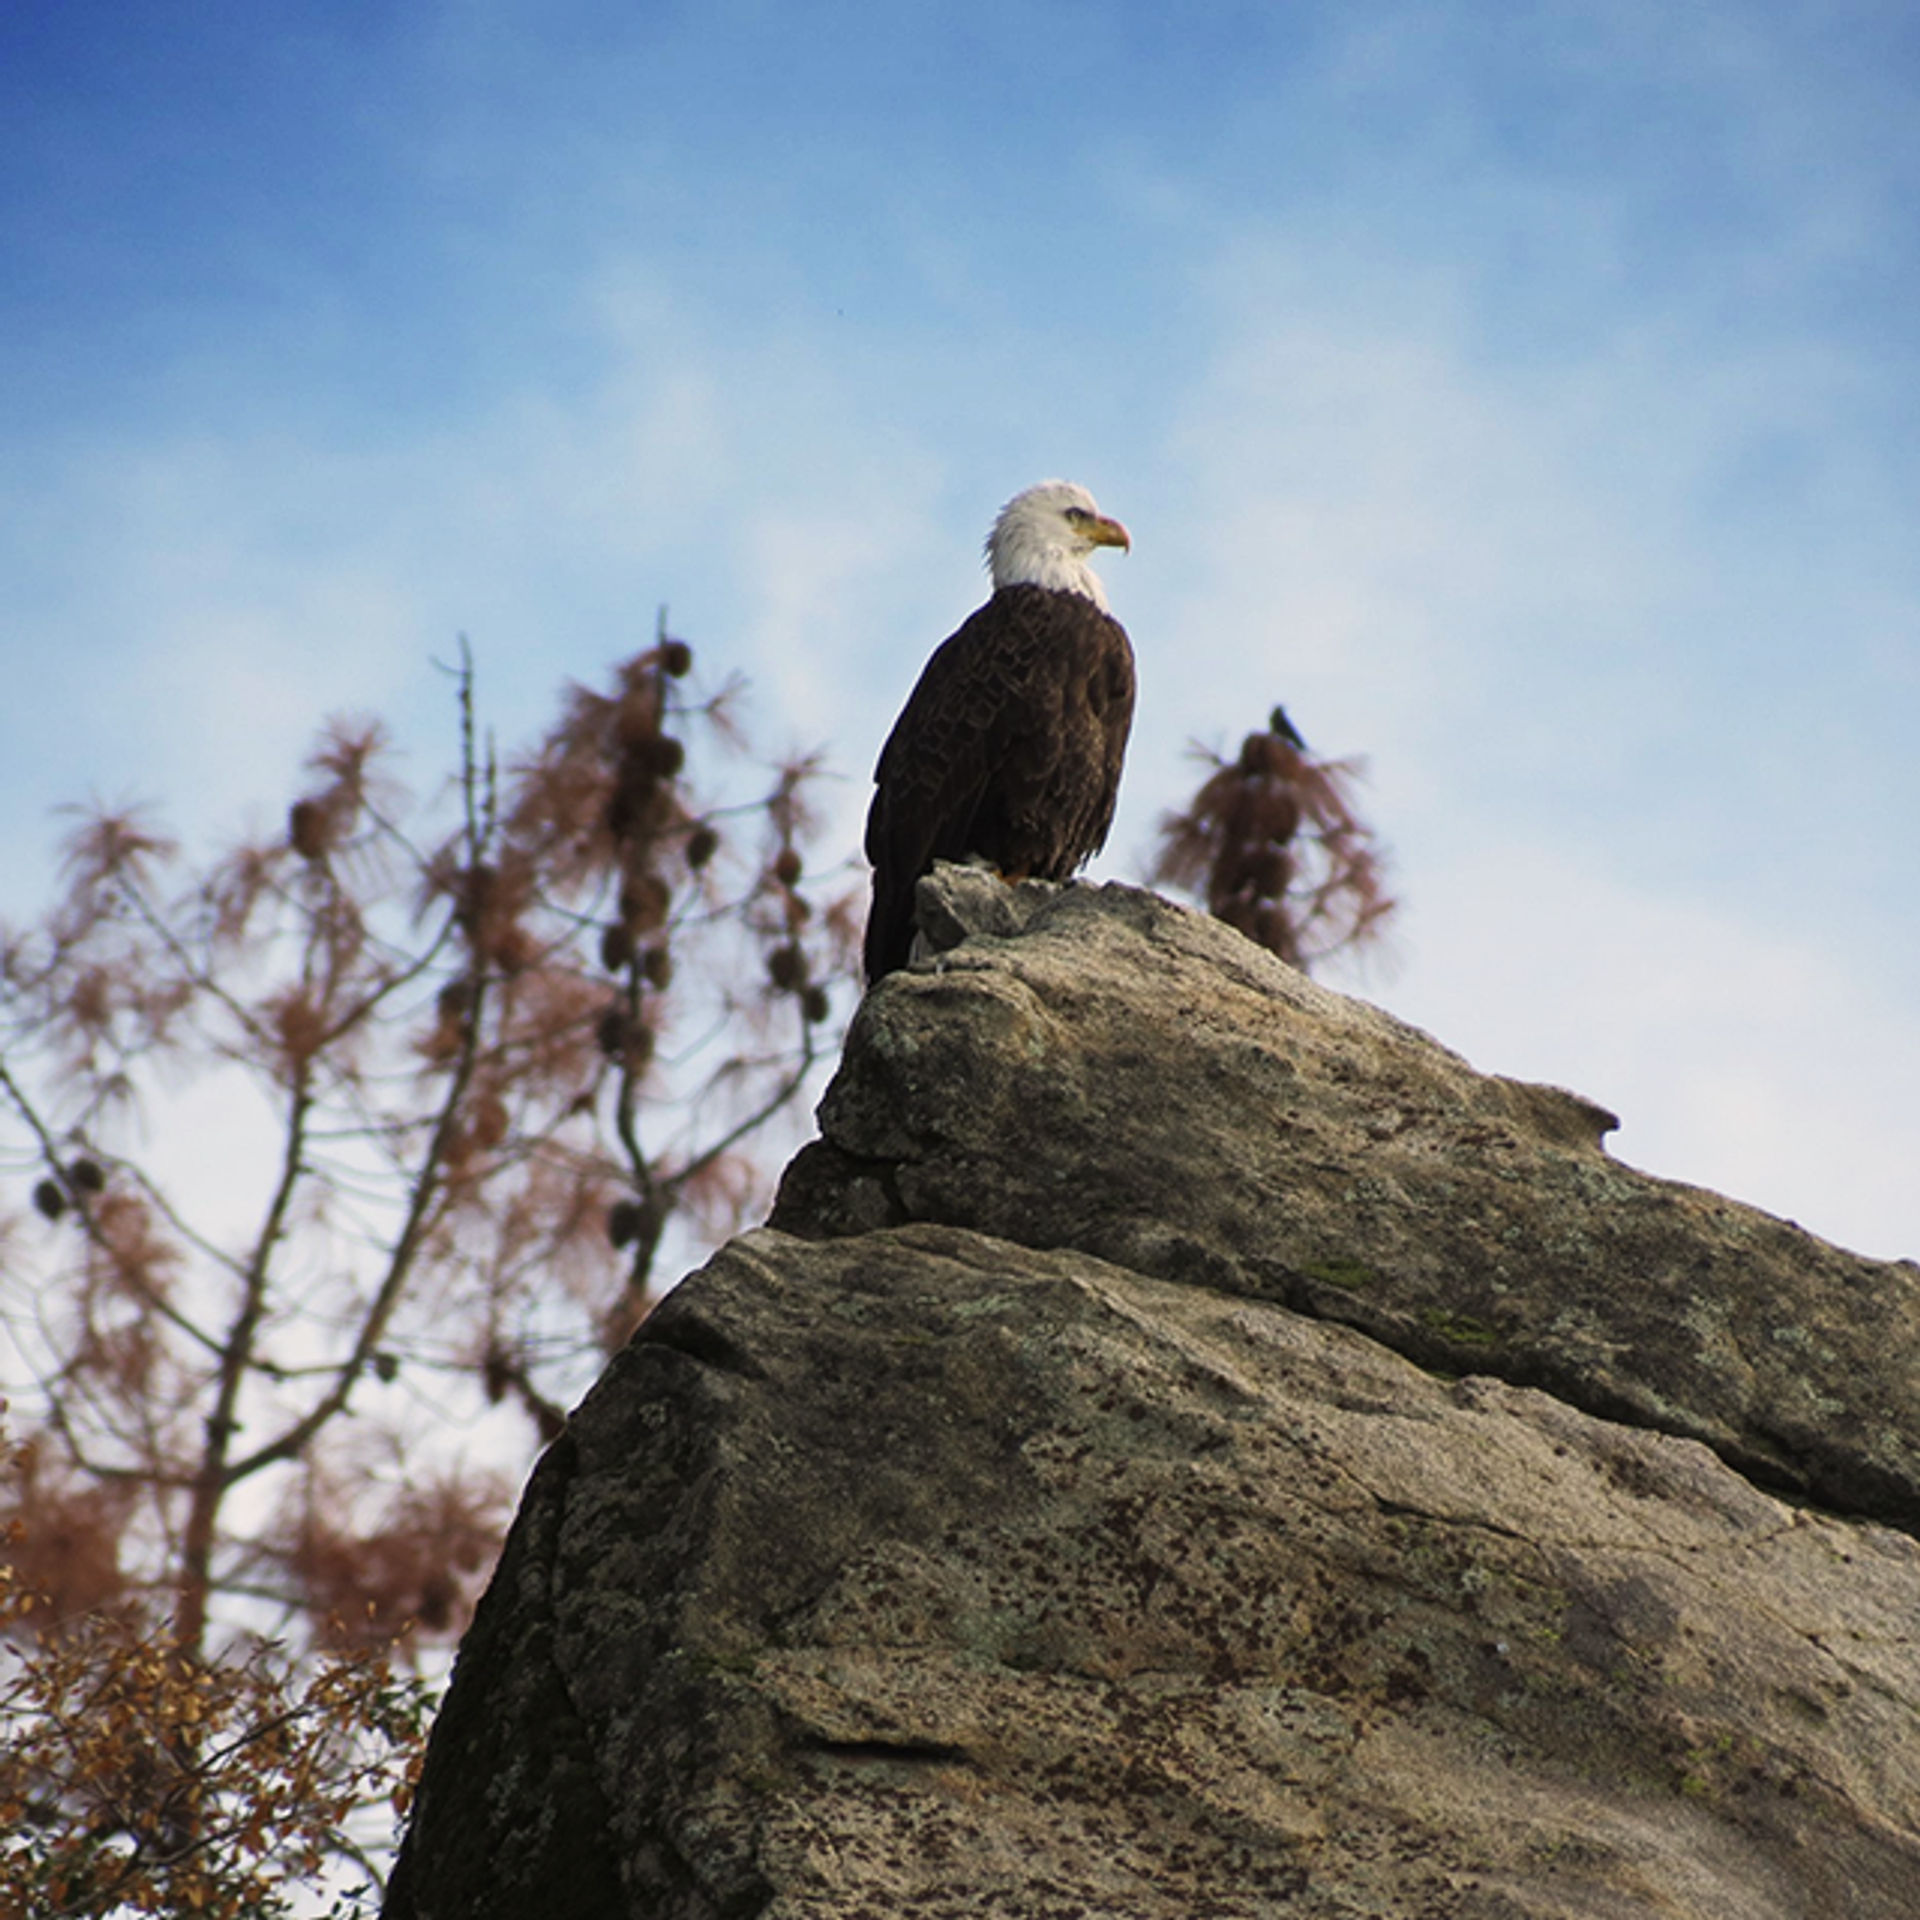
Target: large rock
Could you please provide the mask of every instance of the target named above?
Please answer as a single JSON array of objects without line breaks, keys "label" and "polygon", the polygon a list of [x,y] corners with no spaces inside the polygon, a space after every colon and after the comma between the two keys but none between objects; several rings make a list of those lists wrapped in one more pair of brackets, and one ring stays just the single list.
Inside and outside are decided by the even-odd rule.
[{"label": "large rock", "polygon": [[1125,886],[1007,889],[982,872],[948,867],[921,886],[922,922],[955,947],[925,970],[892,975],[863,1003],[820,1115],[822,1136],[789,1170],[773,1223],[810,1236],[923,1220],[968,1226],[1038,1248],[1076,1247],[1143,1274],[1268,1298],[1361,1328],[1422,1363],[1540,1386],[1587,1410],[1699,1438],[1762,1483],[1852,1512],[1920,1526],[1920,1266],[1854,1257],[1758,1210],[1618,1164],[1601,1150],[1615,1117],[1578,1094],[1476,1073],[1462,1058],[1376,1008],[1322,988],[1219,923]]},{"label": "large rock", "polygon": [[388,1912],[393,1920],[634,1920],[1355,1916],[1910,1920],[1920,1905],[1920,1546],[1904,1531],[1779,1500],[1752,1473],[1855,1513],[1914,1514],[1916,1272],[1853,1259],[1748,1210],[1614,1166],[1596,1146],[1603,1115],[1573,1096],[1481,1078],[1418,1033],[1302,981],[1224,930],[1124,890],[1010,893],[948,875],[922,916],[954,950],[870,994],[822,1117],[824,1138],[791,1169],[777,1218],[682,1284],[614,1363],[537,1470],[441,1715]]}]

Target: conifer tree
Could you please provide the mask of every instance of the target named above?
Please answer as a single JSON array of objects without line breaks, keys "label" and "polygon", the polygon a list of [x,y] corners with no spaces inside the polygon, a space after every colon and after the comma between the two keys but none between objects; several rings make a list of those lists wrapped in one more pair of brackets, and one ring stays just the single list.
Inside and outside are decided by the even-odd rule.
[{"label": "conifer tree", "polygon": [[1357,760],[1323,760],[1312,754],[1282,707],[1274,707],[1266,729],[1247,734],[1236,757],[1195,749],[1212,770],[1187,808],[1162,817],[1152,878],[1195,894],[1210,912],[1304,971],[1335,954],[1362,949],[1379,938],[1397,903],[1386,888],[1385,857],[1373,829],[1359,816],[1353,792],[1363,769]]},{"label": "conifer tree", "polygon": [[742,793],[739,684],[696,693],[692,650],[663,626],[601,689],[571,688],[556,726],[503,769],[478,729],[471,662],[454,673],[461,741],[448,805],[405,792],[376,721],[335,721],[317,745],[274,836],[197,863],[138,811],[85,811],[69,834],[61,895],[37,926],[0,932],[0,1357],[15,1443],[0,1500],[0,1625],[14,1664],[0,1675],[0,1912],[250,1914],[280,1912],[294,1883],[344,1887],[390,1837],[363,1810],[402,1798],[422,1702],[408,1665],[456,1638],[493,1560],[521,1461],[645,1313],[664,1242],[720,1238],[762,1197],[754,1148],[808,1086],[852,962],[854,907],[809,870],[811,758],[771,767]]}]

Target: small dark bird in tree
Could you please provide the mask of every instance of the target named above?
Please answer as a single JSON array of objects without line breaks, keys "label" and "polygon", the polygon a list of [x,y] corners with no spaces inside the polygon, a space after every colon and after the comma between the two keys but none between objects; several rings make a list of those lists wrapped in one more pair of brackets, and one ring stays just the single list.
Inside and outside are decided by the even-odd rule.
[{"label": "small dark bird in tree", "polygon": [[1210,912],[1302,970],[1333,954],[1376,941],[1397,903],[1385,888],[1384,852],[1354,806],[1351,792],[1363,763],[1316,759],[1282,706],[1274,707],[1265,730],[1247,735],[1233,761],[1197,747],[1213,770],[1185,811],[1164,815],[1152,878],[1200,896]]}]

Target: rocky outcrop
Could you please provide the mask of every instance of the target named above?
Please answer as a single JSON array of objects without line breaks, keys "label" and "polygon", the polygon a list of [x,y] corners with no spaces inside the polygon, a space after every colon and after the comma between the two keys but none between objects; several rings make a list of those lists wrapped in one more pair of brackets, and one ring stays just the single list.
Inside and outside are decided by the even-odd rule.
[{"label": "rocky outcrop", "polygon": [[804,1234],[856,1232],[913,1219],[964,1225],[1035,1247],[1076,1247],[1143,1274],[1262,1297],[1358,1327],[1424,1364],[1540,1386],[1590,1411],[1701,1439],[1762,1483],[1854,1512],[1920,1526],[1920,1266],[1858,1259],[1758,1210],[1623,1166],[1600,1149],[1615,1117],[1577,1094],[1480,1074],[1420,1031],[1311,982],[1220,924],[1132,888],[1003,888],[986,874],[951,867],[923,886],[923,923],[954,946],[933,969],[892,978],[864,1004],[820,1116],[822,1136],[790,1169],[773,1222]]},{"label": "rocky outcrop", "polygon": [[1749,1209],[1615,1165],[1597,1144],[1609,1117],[1573,1095],[1482,1077],[1421,1034],[1306,982],[1222,928],[1127,889],[1017,889],[945,873],[922,902],[941,955],[868,996],[811,1146],[790,1169],[775,1218],[680,1286],[617,1359],[537,1470],[441,1715],[388,1914],[399,1920],[485,1916],[866,1917],[1642,1916],[1906,1920],[1920,1905],[1920,1544],[1898,1526],[1920,1516],[1920,1271],[1853,1258]]}]

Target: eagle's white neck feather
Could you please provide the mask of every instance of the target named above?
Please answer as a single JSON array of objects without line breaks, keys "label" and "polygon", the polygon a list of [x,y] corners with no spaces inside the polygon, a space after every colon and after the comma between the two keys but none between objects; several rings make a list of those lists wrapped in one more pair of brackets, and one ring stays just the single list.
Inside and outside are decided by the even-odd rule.
[{"label": "eagle's white neck feather", "polygon": [[1028,489],[1007,502],[987,539],[985,549],[994,590],[1016,585],[1032,585],[1082,595],[1104,611],[1109,607],[1102,582],[1089,563],[1096,544],[1082,537],[1064,515],[1068,506],[1098,514],[1091,495],[1075,484],[1053,481]]}]

